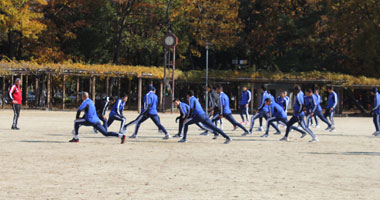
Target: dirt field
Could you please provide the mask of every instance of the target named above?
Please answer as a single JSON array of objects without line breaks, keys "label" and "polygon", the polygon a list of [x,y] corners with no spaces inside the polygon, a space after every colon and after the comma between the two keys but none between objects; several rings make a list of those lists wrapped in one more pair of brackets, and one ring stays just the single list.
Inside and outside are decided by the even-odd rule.
[{"label": "dirt field", "polygon": [[[184,144],[177,143],[178,139],[163,140],[151,121],[142,124],[139,139],[130,139],[122,146],[118,138],[105,138],[101,135],[92,133],[92,129],[87,127],[80,128],[80,143],[73,144],[68,142],[72,137],[74,112],[22,111],[19,123],[20,131],[11,131],[12,110],[1,110],[0,115],[0,199],[197,199],[334,199],[380,199],[380,138],[371,136],[373,129],[372,118],[336,118],[337,131],[332,133],[324,131],[325,125],[318,129],[312,129],[319,135],[320,143],[308,143],[310,136],[300,139],[298,133],[292,131],[289,142],[279,142],[280,136],[273,136],[273,129],[269,138],[260,138],[261,133],[256,133],[252,136],[241,137],[242,130],[232,131],[232,126],[226,122],[225,131],[232,136],[233,141],[227,145],[223,144],[224,139],[212,140],[210,136],[200,136],[198,127],[192,126],[189,132],[188,143]],[[177,125],[174,121],[176,115],[161,114],[162,122],[173,136],[177,131]],[[129,122],[138,115],[134,112],[125,112]],[[110,129],[116,131],[120,125],[117,121]],[[135,127],[130,127],[128,135],[132,133]],[[241,119],[236,114],[235,119]]]}]

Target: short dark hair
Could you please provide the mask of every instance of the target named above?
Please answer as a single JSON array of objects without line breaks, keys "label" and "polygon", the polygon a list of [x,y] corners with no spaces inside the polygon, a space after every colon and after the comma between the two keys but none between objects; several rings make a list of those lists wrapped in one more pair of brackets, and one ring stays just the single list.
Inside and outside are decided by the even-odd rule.
[{"label": "short dark hair", "polygon": [[194,91],[193,90],[189,90],[187,93],[187,95],[192,96],[194,96]]},{"label": "short dark hair", "polygon": [[271,98],[267,98],[266,97],[265,102],[272,102],[272,99]]},{"label": "short dark hair", "polygon": [[116,99],[113,97],[109,97],[109,101],[114,101]]},{"label": "short dark hair", "polygon": [[223,90],[223,86],[219,84],[219,86],[218,84],[216,88],[222,90]]},{"label": "short dark hair", "polygon": [[243,85],[242,88],[247,88],[247,86],[245,85]]},{"label": "short dark hair", "polygon": [[295,85],[294,88],[296,90],[301,91],[301,86],[299,85]]},{"label": "short dark hair", "polygon": [[306,93],[312,93],[312,89],[308,89],[307,88]]},{"label": "short dark hair", "polygon": [[173,101],[173,102],[180,101],[180,99],[179,98],[175,98]]},{"label": "short dark hair", "polygon": [[263,91],[267,91],[267,87],[264,85],[262,85],[261,88]]},{"label": "short dark hair", "polygon": [[329,90],[333,90],[334,88],[331,86],[327,86],[328,91]]},{"label": "short dark hair", "polygon": [[121,97],[124,97],[122,98],[127,97],[128,97],[128,94],[124,93],[123,93]]}]

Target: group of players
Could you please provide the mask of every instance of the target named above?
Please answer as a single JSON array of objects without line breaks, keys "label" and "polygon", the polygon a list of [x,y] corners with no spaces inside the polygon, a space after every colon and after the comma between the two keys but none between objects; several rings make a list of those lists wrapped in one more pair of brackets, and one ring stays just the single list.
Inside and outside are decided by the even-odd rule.
[{"label": "group of players", "polygon": [[[252,135],[255,120],[259,119],[260,126],[257,131],[264,131],[263,126],[263,118],[267,120],[265,134],[261,137],[268,137],[270,125],[276,130],[276,134],[282,134],[277,125],[281,124],[286,127],[286,134],[280,141],[288,141],[289,131],[294,130],[300,132],[302,138],[309,134],[312,138],[309,142],[317,142],[318,138],[310,128],[313,117],[316,124],[315,127],[318,127],[318,118],[327,124],[326,130],[335,131],[333,116],[338,102],[338,96],[332,87],[328,87],[329,96],[327,108],[324,114],[322,114],[321,99],[316,89],[314,92],[310,89],[305,90],[305,95],[298,84],[294,88],[295,100],[293,106],[293,115],[289,121],[287,118],[287,112],[289,104],[289,98],[286,91],[282,92],[276,99],[272,96],[265,86],[262,86],[261,91],[262,95],[257,111],[251,118],[249,131],[243,125],[248,125],[249,117],[248,106],[253,96],[246,86],[243,86],[240,101],[240,113],[242,120],[241,124],[234,119],[229,103],[230,100],[227,94],[223,92],[223,88],[220,84],[214,88],[210,86],[206,88],[208,96],[209,114],[206,113],[192,90],[187,92],[187,103],[179,101],[181,100],[176,98],[173,102],[180,112],[180,116],[175,119],[179,124],[178,133],[172,137],[182,138],[178,142],[182,143],[187,142],[187,134],[189,125],[195,124],[205,131],[200,135],[206,135],[210,132],[214,134],[213,139],[217,139],[220,134],[225,138],[225,144],[229,143],[231,139],[223,130],[223,123],[224,119],[228,121],[234,126],[234,130],[238,127],[244,131],[243,136]],[[95,132],[99,132],[106,136],[119,137],[124,144],[126,138],[127,128],[132,125],[136,124],[134,132],[129,138],[137,138],[140,125],[149,118],[154,122],[160,132],[165,134],[164,139],[170,139],[170,135],[161,123],[157,110],[158,98],[156,94],[156,88],[149,84],[148,91],[143,99],[144,104],[138,117],[134,120],[126,124],[126,118],[123,114],[124,107],[128,99],[128,95],[124,95],[119,99],[115,99],[111,97],[106,97],[101,104],[95,106],[94,102],[90,99],[88,93],[84,92],[82,96],[83,101],[77,112],[73,133],[74,137],[70,142],[79,142],[78,131],[80,126],[93,126]],[[115,120],[121,122],[119,133],[113,132],[109,132],[108,128]],[[106,112],[111,104],[112,108],[107,119]],[[85,112],[84,116],[80,117],[81,111]],[[379,98],[379,103],[377,107],[380,107],[380,95]],[[379,114],[376,119],[379,119],[380,113]],[[298,126],[293,125],[298,122]]]}]

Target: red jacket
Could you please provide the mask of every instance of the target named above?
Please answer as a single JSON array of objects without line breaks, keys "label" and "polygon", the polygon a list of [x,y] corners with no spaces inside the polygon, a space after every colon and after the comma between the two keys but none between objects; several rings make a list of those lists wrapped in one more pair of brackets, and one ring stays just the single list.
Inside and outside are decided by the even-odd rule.
[{"label": "red jacket", "polygon": [[9,95],[12,100],[16,102],[13,104],[21,104],[22,102],[22,92],[19,86],[18,86],[14,84],[9,91]]}]

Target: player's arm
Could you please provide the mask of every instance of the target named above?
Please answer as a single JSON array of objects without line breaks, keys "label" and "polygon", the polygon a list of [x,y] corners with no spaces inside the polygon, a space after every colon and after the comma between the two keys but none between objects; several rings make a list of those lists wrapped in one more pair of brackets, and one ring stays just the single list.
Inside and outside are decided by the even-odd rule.
[{"label": "player's arm", "polygon": [[297,99],[298,103],[300,106],[299,111],[298,109],[297,114],[301,113],[303,109],[304,105],[301,100],[301,98],[304,98],[302,97],[298,97],[301,95],[297,95]]},{"label": "player's arm", "polygon": [[88,105],[86,101],[83,101],[79,108],[78,108],[76,116],[76,119],[79,119],[80,117],[80,113],[88,107]]},{"label": "player's arm", "polygon": [[378,95],[376,93],[374,102],[374,106],[373,110],[377,110],[379,107],[380,106],[379,101]]},{"label": "player's arm", "polygon": [[338,100],[338,99],[337,95],[334,91],[333,94],[333,96],[334,104],[332,108],[336,109],[334,108],[337,106]]}]

